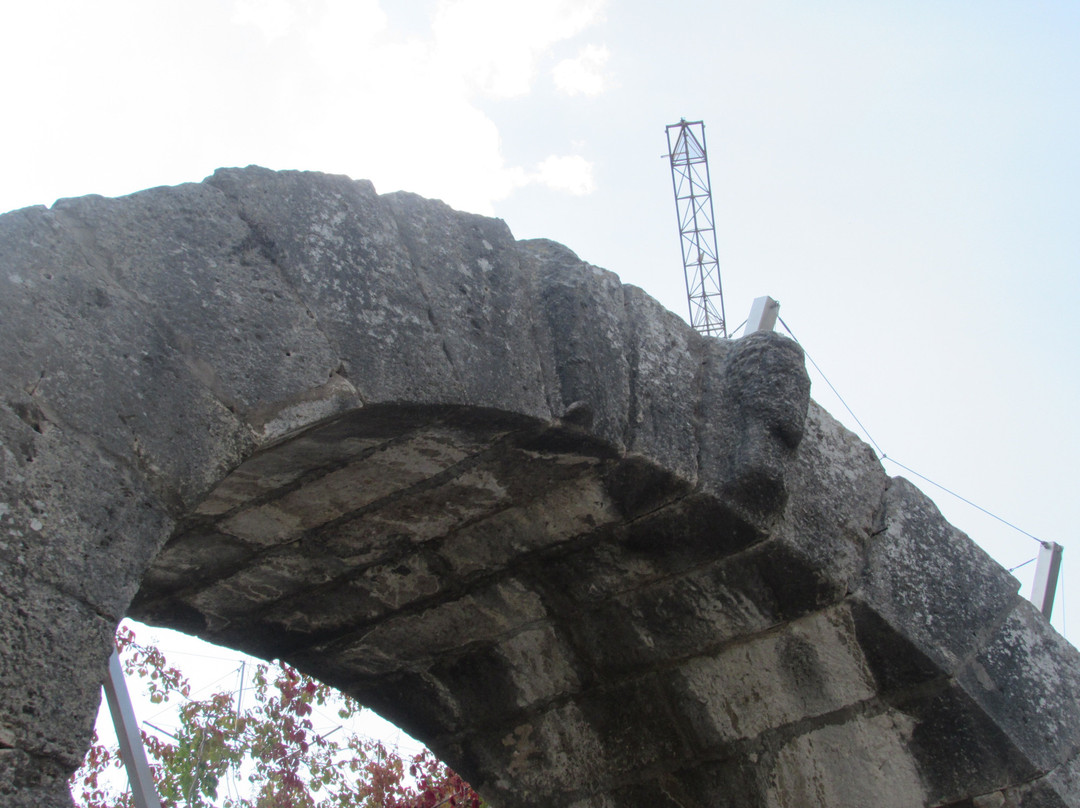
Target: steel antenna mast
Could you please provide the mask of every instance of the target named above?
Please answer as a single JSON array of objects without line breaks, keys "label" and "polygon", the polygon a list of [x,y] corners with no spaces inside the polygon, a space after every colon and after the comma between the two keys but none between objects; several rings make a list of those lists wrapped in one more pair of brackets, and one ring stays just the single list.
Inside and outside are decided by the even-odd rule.
[{"label": "steel antenna mast", "polygon": [[704,335],[727,337],[723,299],[717,253],[715,227],[703,121],[691,122],[681,119],[679,123],[667,126],[666,131],[679,228],[685,279],[692,327]]}]

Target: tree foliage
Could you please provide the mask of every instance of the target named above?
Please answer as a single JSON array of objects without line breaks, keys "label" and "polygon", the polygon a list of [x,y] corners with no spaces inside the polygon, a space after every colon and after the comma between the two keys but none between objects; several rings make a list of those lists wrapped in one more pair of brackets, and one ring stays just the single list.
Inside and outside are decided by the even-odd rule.
[{"label": "tree foliage", "polygon": [[[357,702],[281,663],[256,666],[253,687],[244,693],[245,705],[232,693],[222,692],[200,700],[191,699],[191,684],[180,670],[170,665],[158,647],[138,643],[132,630],[122,626],[116,636],[126,675],[143,683],[152,704],[176,701],[178,726],[174,733],[141,732],[163,808],[483,808],[483,802],[466,782],[426,750],[408,759],[378,741],[350,732],[317,728],[313,712],[334,710],[341,721],[347,721],[363,709]],[[80,808],[133,808],[130,792],[116,787],[117,779],[109,771],[123,766],[118,749],[103,746],[96,735],[83,765],[71,778],[71,792]]]}]

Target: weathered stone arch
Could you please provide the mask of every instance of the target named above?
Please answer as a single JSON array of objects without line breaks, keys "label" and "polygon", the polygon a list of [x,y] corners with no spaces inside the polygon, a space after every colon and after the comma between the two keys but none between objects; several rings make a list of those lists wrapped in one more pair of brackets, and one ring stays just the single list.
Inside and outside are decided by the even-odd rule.
[{"label": "weathered stone arch", "polygon": [[112,199],[89,197],[0,216],[0,463],[0,791],[5,805],[54,805],[65,799],[63,779],[84,753],[113,627],[126,612],[266,656],[280,656],[359,696],[431,744],[499,806],[1077,805],[1080,668],[1075,652],[1016,593],[1017,583],[947,523],[915,488],[885,475],[869,450],[812,403],[798,346],[773,334],[727,342],[702,338],[641,292],[548,241],[516,242],[503,224],[405,194],[377,196],[370,185],[340,177],[253,169],[219,171],[205,182]]}]

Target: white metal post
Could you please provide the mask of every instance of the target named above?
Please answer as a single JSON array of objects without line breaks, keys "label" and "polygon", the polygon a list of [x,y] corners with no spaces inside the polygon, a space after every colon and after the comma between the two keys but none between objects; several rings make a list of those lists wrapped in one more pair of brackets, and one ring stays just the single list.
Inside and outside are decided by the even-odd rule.
[{"label": "white metal post", "polygon": [[780,304],[769,296],[757,297],[753,302],[744,332],[744,336],[759,331],[770,331],[774,330],[777,319]]},{"label": "white metal post", "polygon": [[136,808],[161,808],[160,802],[151,775],[141,736],[125,681],[118,653],[114,650],[109,660],[108,669],[109,674],[104,685],[106,696],[118,739],[121,754],[129,779]]},{"label": "white metal post", "polygon": [[1062,557],[1062,546],[1054,542],[1042,542],[1037,562],[1031,601],[1043,614],[1049,620],[1051,616],[1059,576]]}]

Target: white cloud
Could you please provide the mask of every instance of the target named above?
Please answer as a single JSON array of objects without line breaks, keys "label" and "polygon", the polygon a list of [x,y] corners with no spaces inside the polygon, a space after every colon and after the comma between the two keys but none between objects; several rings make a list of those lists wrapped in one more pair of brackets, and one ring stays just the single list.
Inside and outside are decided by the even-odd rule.
[{"label": "white cloud", "polygon": [[566,192],[575,195],[586,195],[595,191],[595,185],[592,163],[580,155],[569,155],[563,156],[551,155],[539,164],[532,178],[537,182],[554,190]]},{"label": "white cloud", "polygon": [[603,46],[591,44],[583,47],[576,57],[562,60],[553,68],[552,75],[557,89],[568,95],[577,95],[596,96],[607,88],[607,79],[604,68],[610,56],[609,50]]},{"label": "white cloud", "polygon": [[258,29],[266,42],[273,42],[285,36],[296,21],[295,9],[290,0],[236,0],[231,20],[236,25],[249,25]]},{"label": "white cloud", "polygon": [[[387,45],[388,19],[378,0],[323,0],[323,10],[308,30],[308,40],[311,55],[326,68],[331,71],[355,72],[354,68],[359,63],[372,66],[373,58],[380,49]],[[388,80],[392,80],[392,76],[384,76]]]},{"label": "white cloud", "polygon": [[498,97],[513,97],[527,94],[538,71],[537,62],[554,44],[577,35],[600,20],[605,0],[550,0],[546,2],[512,2],[508,0],[441,0],[432,25],[438,51],[449,70],[463,76],[483,92]]},{"label": "white cloud", "polygon": [[[386,17],[375,3],[365,0],[365,9],[346,14],[340,0],[332,0],[313,23],[309,38],[319,67],[316,93],[296,100],[302,105],[302,140],[317,145],[319,166],[372,180],[380,191],[404,189],[439,198],[456,207],[481,213],[492,214],[494,202],[529,184],[540,184],[562,193],[587,194],[594,188],[591,165],[582,157],[550,157],[532,170],[506,163],[497,126],[474,102],[478,91],[504,95],[527,91],[539,61],[560,38],[574,34],[597,19],[598,1],[581,7],[562,2],[529,10],[524,4],[463,0],[442,3],[433,20],[430,37],[402,39],[386,26]],[[485,49],[480,45],[488,40],[502,43]]]},{"label": "white cloud", "polygon": [[[33,64],[31,78],[11,86],[11,120],[21,122],[0,135],[0,157],[11,157],[0,192],[0,209],[92,192],[120,194],[155,185],[199,179],[220,166],[256,163],[275,169],[312,169],[371,179],[380,191],[407,189],[477,213],[493,214],[494,203],[524,186],[541,184],[563,193],[587,194],[593,186],[591,167],[583,157],[552,157],[537,166],[511,165],[504,157],[498,126],[478,105],[478,94],[510,95],[527,92],[560,43],[599,21],[603,0],[536,2],[442,0],[430,20],[430,28],[401,33],[377,0],[199,0],[200,15],[165,0],[110,0],[100,8],[73,0],[55,0],[57,5],[22,4],[14,27],[0,30],[0,69],[13,76]],[[552,152],[571,144],[547,144]]]}]

